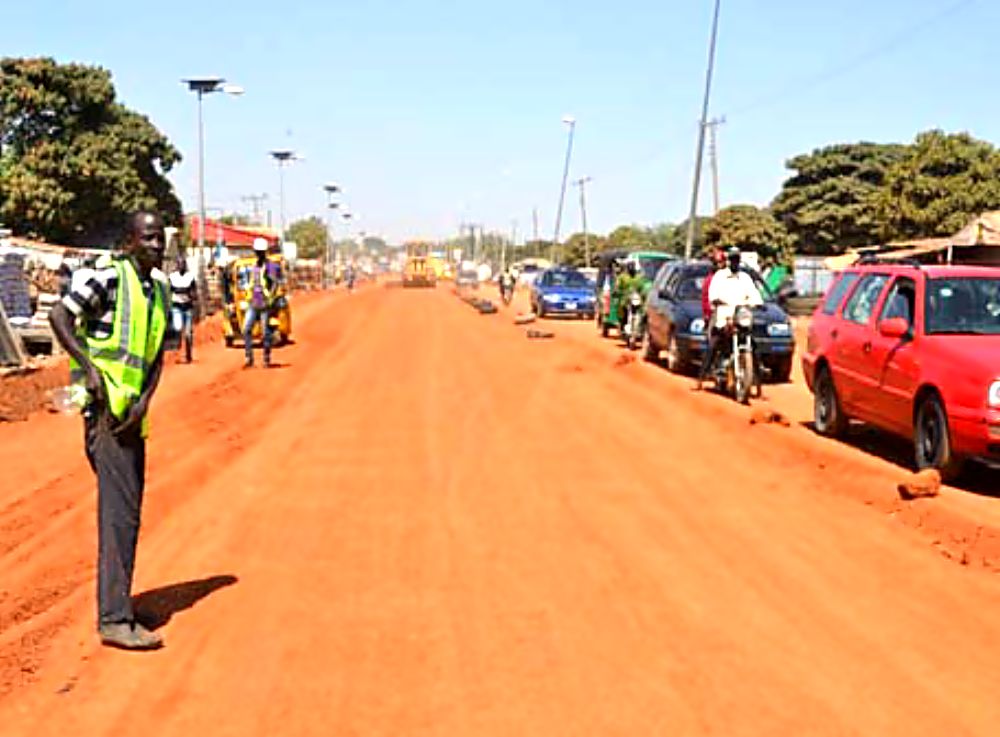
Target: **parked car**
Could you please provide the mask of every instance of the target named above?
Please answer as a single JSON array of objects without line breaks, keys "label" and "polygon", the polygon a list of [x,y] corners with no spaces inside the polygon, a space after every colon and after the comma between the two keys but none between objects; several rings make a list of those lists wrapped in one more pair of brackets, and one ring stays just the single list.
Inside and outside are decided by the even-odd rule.
[{"label": "parked car", "polygon": [[531,288],[530,301],[533,310],[538,317],[544,317],[548,315],[566,315],[593,319],[595,304],[593,283],[577,270],[563,267],[547,269],[536,279]]},{"label": "parked car", "polygon": [[850,419],[857,419],[913,441],[917,468],[938,468],[946,479],[959,474],[964,460],[974,457],[1000,463],[1000,272],[997,268],[868,263],[841,271],[813,315],[802,363],[806,380],[814,395],[814,425],[819,433],[833,437],[844,433]]},{"label": "parked car", "polygon": [[[702,287],[711,267],[707,261],[671,262],[662,267],[654,280],[647,302],[647,325],[645,351],[648,360],[658,360],[661,352],[665,352],[667,366],[672,372],[687,373],[701,363],[708,341],[702,303]],[[757,363],[764,371],[764,378],[779,382],[787,382],[790,377],[795,344],[789,318],[756,271],[743,267],[751,276],[764,299],[764,305],[755,311],[752,332]]]}]

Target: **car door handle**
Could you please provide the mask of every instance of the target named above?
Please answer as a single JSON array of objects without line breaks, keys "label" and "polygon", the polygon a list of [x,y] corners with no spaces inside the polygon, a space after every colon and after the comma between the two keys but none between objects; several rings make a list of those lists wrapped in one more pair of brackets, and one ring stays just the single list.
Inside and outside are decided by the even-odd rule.
[{"label": "car door handle", "polygon": [[868,341],[863,344],[862,347],[863,352],[867,354],[871,352],[872,348],[872,342]]}]

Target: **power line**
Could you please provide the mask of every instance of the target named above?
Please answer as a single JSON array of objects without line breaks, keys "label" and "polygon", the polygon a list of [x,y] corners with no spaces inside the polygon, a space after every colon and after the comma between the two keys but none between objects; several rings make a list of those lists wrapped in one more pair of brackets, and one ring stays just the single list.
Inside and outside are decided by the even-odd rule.
[{"label": "power line", "polygon": [[804,88],[813,88],[829,82],[896,49],[927,28],[975,3],[977,0],[959,0],[949,4],[940,11],[914,24],[907,26],[880,43],[843,64],[838,65],[788,84],[783,88],[749,103],[736,108],[729,115],[740,115],[772,105],[802,92]]}]

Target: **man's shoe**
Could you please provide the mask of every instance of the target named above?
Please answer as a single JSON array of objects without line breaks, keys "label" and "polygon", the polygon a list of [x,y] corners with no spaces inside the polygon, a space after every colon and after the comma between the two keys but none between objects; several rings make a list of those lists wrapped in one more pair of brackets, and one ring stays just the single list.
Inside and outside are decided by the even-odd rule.
[{"label": "man's shoe", "polygon": [[272,365],[270,357],[265,357],[263,363],[264,367],[269,369]]},{"label": "man's shoe", "polygon": [[148,630],[140,624],[135,622],[124,622],[111,624],[102,624],[98,629],[102,645],[128,650],[153,650],[161,648],[164,644],[161,636]]},{"label": "man's shoe", "polygon": [[247,359],[249,360],[246,360],[243,367],[244,369],[253,368],[254,364],[253,360],[251,359]]}]

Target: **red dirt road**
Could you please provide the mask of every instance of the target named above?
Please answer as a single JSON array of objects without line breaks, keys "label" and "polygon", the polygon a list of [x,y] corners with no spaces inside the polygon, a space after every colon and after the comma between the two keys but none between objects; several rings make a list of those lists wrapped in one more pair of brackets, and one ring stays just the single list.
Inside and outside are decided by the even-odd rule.
[{"label": "red dirt road", "polygon": [[94,497],[76,419],[43,415],[0,429],[0,734],[5,735],[677,735],[994,735],[1000,724],[1000,577],[991,571],[991,531],[970,548],[983,564],[963,566],[941,554],[924,529],[898,519],[964,508],[946,496],[888,515],[879,500],[895,481],[893,468],[796,428],[748,427],[745,411],[648,365],[615,362],[616,353],[575,326],[559,326],[556,340],[529,342],[506,314],[483,317],[444,291],[370,288],[352,296],[320,296],[299,301],[295,344],[279,352],[280,370],[241,372],[239,352],[204,346],[194,367],[171,367],[154,407],[149,480],[136,584],[143,606],[160,617],[167,648],[139,655],[102,649],[93,636]]}]

